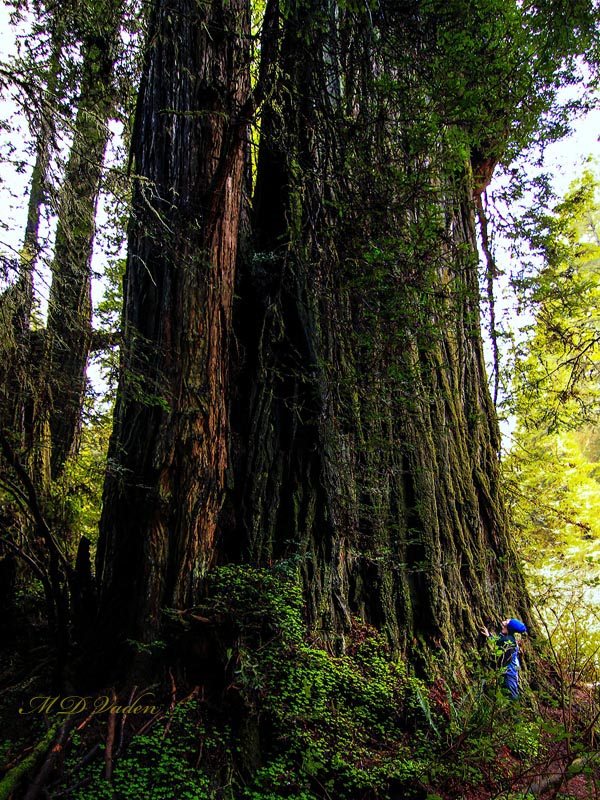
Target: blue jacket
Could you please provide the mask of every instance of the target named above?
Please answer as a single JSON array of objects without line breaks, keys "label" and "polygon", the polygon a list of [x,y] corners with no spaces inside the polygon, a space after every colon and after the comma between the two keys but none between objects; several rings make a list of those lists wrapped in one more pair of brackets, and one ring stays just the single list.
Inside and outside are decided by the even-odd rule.
[{"label": "blue jacket", "polygon": [[501,663],[504,670],[504,685],[508,690],[512,699],[517,699],[519,695],[518,674],[520,668],[519,653],[519,648],[513,633],[505,635],[501,634],[496,637],[497,644],[502,649],[502,659]]}]

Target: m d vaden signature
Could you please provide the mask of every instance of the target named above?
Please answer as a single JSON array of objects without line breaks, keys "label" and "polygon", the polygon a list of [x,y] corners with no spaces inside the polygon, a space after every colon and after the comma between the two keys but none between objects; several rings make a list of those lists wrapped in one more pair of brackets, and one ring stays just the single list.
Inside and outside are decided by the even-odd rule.
[{"label": "m d vaden signature", "polygon": [[125,705],[118,704],[113,697],[107,695],[89,696],[70,695],[64,696],[57,695],[51,696],[36,696],[29,699],[29,707],[23,706],[19,708],[18,713],[22,715],[47,714],[66,715],[72,715],[86,712],[93,715],[105,713],[116,714],[156,714],[159,710],[158,706],[152,704],[151,700],[155,697],[153,693],[144,693],[133,701]]}]

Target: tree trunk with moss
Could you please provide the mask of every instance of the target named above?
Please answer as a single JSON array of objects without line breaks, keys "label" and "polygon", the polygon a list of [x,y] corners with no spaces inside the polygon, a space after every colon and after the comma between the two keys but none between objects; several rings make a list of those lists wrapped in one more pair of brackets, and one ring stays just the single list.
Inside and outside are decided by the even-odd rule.
[{"label": "tree trunk with moss", "polygon": [[497,424],[487,385],[481,341],[472,170],[464,149],[453,148],[451,133],[431,122],[426,83],[427,41],[410,3],[400,10],[382,5],[381,16],[299,0],[270,12],[261,48],[264,58],[276,58],[276,80],[261,111],[261,136],[249,235],[244,238],[232,318],[234,267],[243,188],[243,147],[234,121],[246,88],[239,77],[244,58],[239,22],[246,12],[236,5],[181,17],[164,2],[157,3],[140,101],[134,153],[138,179],[126,281],[125,344],[97,562],[102,591],[101,620],[117,637],[151,641],[160,630],[160,608],[197,602],[208,567],[220,560],[267,566],[285,559],[297,565],[304,590],[309,627],[326,644],[342,649],[354,614],[386,631],[396,651],[454,659],[463,643],[474,643],[480,624],[507,614],[528,614],[520,569],[510,544],[499,485]]},{"label": "tree trunk with moss", "polygon": [[[254,207],[253,250],[240,271],[236,325],[240,351],[232,416],[235,429],[235,487],[223,526],[226,556],[265,565],[279,559],[296,559],[302,576],[310,625],[325,641],[341,647],[353,614],[385,630],[398,650],[426,653],[440,649],[451,658],[465,641],[474,642],[482,621],[510,614],[528,615],[522,574],[510,544],[499,484],[499,433],[487,386],[480,329],[477,249],[470,169],[464,164],[445,175],[426,143],[417,148],[419,132],[402,114],[415,100],[415,87],[395,73],[403,94],[392,112],[385,88],[377,87],[376,76],[392,70],[382,30],[377,45],[368,32],[358,34],[353,14],[335,16],[317,4],[293,3],[281,33],[281,82],[263,115]],[[416,45],[406,36],[407,54]]]},{"label": "tree trunk with moss", "polygon": [[56,480],[62,472],[66,460],[76,447],[84,400],[87,366],[92,336],[91,263],[95,226],[96,208],[101,185],[104,157],[109,135],[109,122],[114,111],[117,88],[113,72],[118,52],[122,4],[107,0],[96,5],[92,19],[83,21],[84,28],[82,71],[77,114],[74,126],[74,136],[59,197],[58,218],[44,348],[43,383],[46,396],[41,398],[34,421],[38,446],[50,453],[49,478]]},{"label": "tree trunk with moss", "polygon": [[60,75],[60,60],[63,45],[65,22],[59,9],[50,18],[50,53],[47,66],[46,84],[43,97],[43,108],[30,124],[35,135],[35,159],[32,171],[27,208],[27,215],[23,243],[19,258],[15,263],[16,277],[15,283],[6,289],[0,297],[0,328],[2,339],[2,354],[0,370],[0,419],[3,427],[13,438],[14,443],[20,452],[31,453],[31,441],[26,436],[31,397],[38,387],[32,372],[32,363],[37,363],[40,354],[33,351],[31,321],[34,291],[34,274],[40,249],[39,230],[43,205],[46,197],[48,169],[54,146],[55,122],[48,109],[55,101]]},{"label": "tree trunk with moss", "polygon": [[214,539],[224,490],[228,455],[228,359],[231,342],[231,316],[247,133],[244,112],[249,92],[249,10],[246,0],[206,4],[157,0],[154,5],[134,134],[133,162],[136,178],[125,281],[124,338],[114,430],[110,447],[97,565],[101,587],[100,616],[110,639],[128,638],[149,641],[156,635],[163,606],[186,606],[197,594],[199,583],[215,557]]}]

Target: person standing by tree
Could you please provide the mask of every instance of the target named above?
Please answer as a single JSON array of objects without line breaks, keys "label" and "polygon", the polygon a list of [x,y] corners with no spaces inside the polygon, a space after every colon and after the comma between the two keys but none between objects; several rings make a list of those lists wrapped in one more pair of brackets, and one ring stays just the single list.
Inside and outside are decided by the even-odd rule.
[{"label": "person standing by tree", "polygon": [[485,636],[492,639],[495,645],[501,652],[501,663],[504,673],[503,685],[509,692],[511,699],[516,700],[519,696],[519,672],[520,668],[519,653],[519,646],[514,633],[522,634],[527,633],[527,628],[524,623],[516,619],[506,619],[501,622],[501,634],[491,634],[487,627],[483,627],[481,631]]}]

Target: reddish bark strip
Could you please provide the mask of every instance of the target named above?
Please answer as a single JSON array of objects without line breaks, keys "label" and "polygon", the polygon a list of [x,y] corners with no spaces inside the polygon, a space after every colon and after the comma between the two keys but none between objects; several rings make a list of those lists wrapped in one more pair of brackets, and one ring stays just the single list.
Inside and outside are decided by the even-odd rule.
[{"label": "reddish bark strip", "polygon": [[231,313],[245,153],[245,124],[240,115],[249,94],[247,38],[250,16],[246,0],[225,0],[204,5],[188,0],[156,0],[138,105],[132,157],[137,176],[125,282],[124,343],[114,429],[109,456],[97,565],[101,588],[101,619],[118,637],[150,640],[156,631],[161,607],[189,604],[213,558],[216,521],[222,501],[227,455],[227,357],[231,328]]}]

